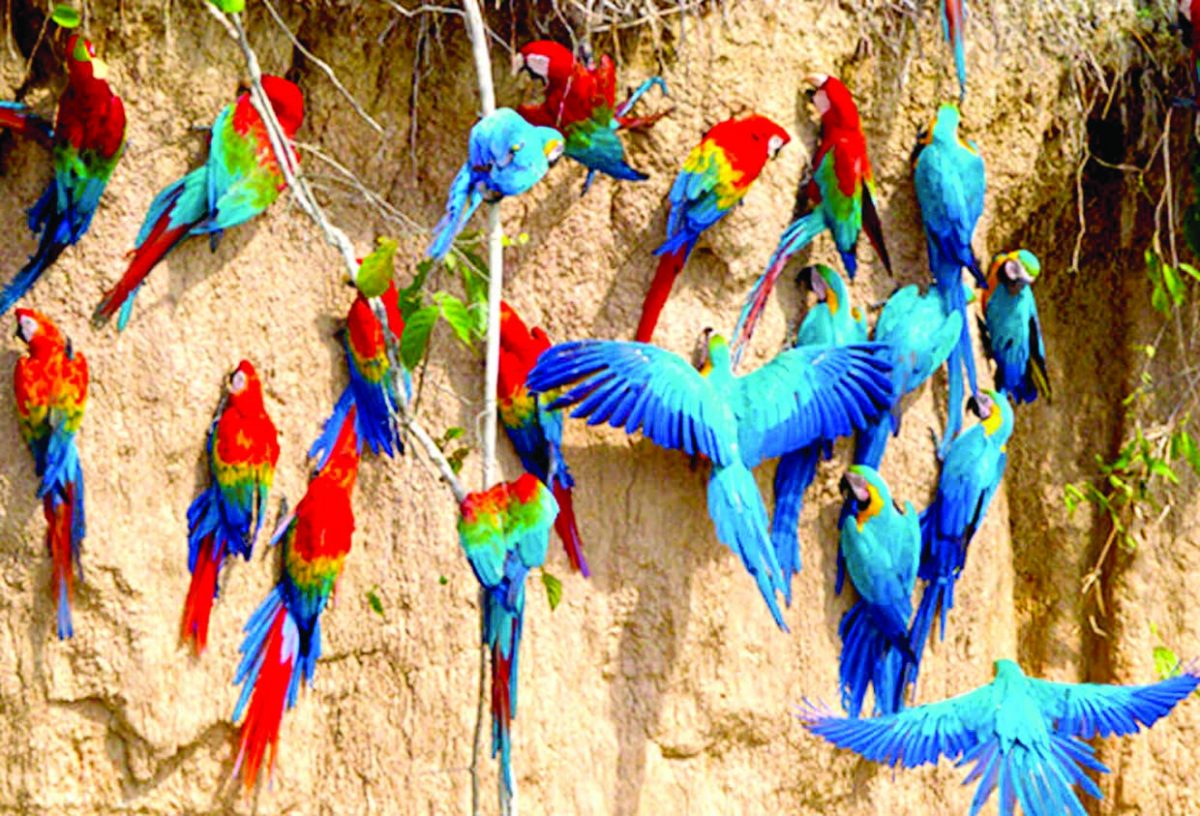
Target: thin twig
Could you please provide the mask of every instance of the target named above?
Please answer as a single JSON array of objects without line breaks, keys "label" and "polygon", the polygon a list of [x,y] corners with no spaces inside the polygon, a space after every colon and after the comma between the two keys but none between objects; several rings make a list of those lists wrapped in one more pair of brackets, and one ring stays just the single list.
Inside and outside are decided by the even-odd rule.
[{"label": "thin twig", "polygon": [[[482,445],[482,489],[490,488],[495,462],[497,427],[497,390],[499,359],[500,309],[503,283],[503,251],[499,202],[488,204],[487,236],[489,281],[488,286],[488,316],[486,342],[486,371],[484,389],[485,418]],[[488,44],[487,30],[477,0],[463,0],[467,31],[470,38],[479,87],[482,113],[485,117],[495,112],[495,95]],[[481,753],[482,725],[487,692],[481,682],[478,696],[477,715],[472,761],[472,795],[473,813],[479,813],[478,761]],[[508,816],[516,815],[516,792],[508,790],[501,772],[498,783],[500,811]],[[481,678],[486,672],[484,665],[488,659],[487,647],[481,647]],[[484,599],[481,591],[481,606]]]},{"label": "thin twig", "polygon": [[[280,170],[296,204],[312,219],[327,242],[339,252],[351,280],[356,280],[358,272],[357,256],[352,243],[344,231],[330,223],[323,210],[313,195],[306,180],[300,172],[298,161],[278,120],[262,86],[262,74],[257,57],[249,43],[239,14],[232,14],[232,20],[210,3],[204,2],[204,7],[218,20],[242,51],[251,80],[251,101],[262,119]],[[406,405],[401,401],[395,408],[405,428],[420,444],[459,503],[466,497],[466,492],[447,459],[435,442],[415,418],[409,415]],[[400,368],[398,359],[390,359],[392,370],[399,377]],[[381,317],[380,321],[386,333],[390,334],[388,321]],[[389,358],[393,357],[394,343],[388,343]]]},{"label": "thin twig", "polygon": [[285,34],[294,47],[325,73],[331,82],[363,120],[379,134],[384,134],[384,129],[365,109],[349,91],[338,79],[332,67],[308,50],[293,33],[275,8],[270,0],[263,0],[265,6],[272,17]]}]

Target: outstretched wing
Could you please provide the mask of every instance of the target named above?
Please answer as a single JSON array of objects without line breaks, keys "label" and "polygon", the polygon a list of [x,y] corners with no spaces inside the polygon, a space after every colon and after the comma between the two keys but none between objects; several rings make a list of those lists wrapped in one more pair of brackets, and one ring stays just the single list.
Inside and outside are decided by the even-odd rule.
[{"label": "outstretched wing", "polygon": [[864,428],[890,407],[891,368],[885,344],[867,343],[834,348],[798,347],[780,354],[771,363],[737,380],[735,399],[741,457],[748,467],[822,441],[828,441]]},{"label": "outstretched wing", "polygon": [[733,461],[737,429],[725,396],[719,395],[708,380],[678,356],[646,343],[615,341],[583,340],[559,344],[542,353],[527,380],[529,389],[543,394],[566,386],[565,393],[548,406],[551,410],[576,404],[572,417],[586,417],[591,425],[605,423],[630,433],[639,430],[661,447],[702,454],[721,467]]},{"label": "outstretched wing", "polygon": [[831,716],[811,706],[801,711],[800,717],[810,731],[839,747],[853,751],[871,761],[892,766],[899,764],[909,768],[936,763],[941,755],[953,760],[971,752],[981,743],[991,738],[993,729],[990,719],[993,692],[989,685],[963,695],[905,710],[895,714],[866,719]]},{"label": "outstretched wing", "polygon": [[1088,739],[1094,736],[1106,737],[1112,735],[1122,736],[1137,732],[1143,726],[1149,727],[1172,710],[1175,705],[1192,693],[1200,682],[1200,672],[1190,667],[1180,675],[1149,685],[1133,686],[1061,683],[1029,678],[1029,685],[1047,718],[1058,732]]}]

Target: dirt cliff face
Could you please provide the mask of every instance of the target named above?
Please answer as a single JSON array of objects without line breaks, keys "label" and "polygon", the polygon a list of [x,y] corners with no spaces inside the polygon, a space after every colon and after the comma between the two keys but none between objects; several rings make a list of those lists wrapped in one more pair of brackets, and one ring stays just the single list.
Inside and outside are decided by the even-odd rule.
[{"label": "dirt cliff face", "polygon": [[[241,626],[275,579],[278,556],[265,546],[226,573],[206,655],[194,660],[177,642],[186,587],[186,507],[205,481],[203,441],[224,377],[242,356],[258,365],[283,448],[271,504],[303,495],[306,449],[346,377],[334,333],[352,298],[337,258],[285,197],[264,217],[227,233],[214,254],[199,240],[184,245],[148,279],[126,332],[91,330],[87,320],[102,291],[117,278],[153,193],[204,157],[203,126],[232,98],[245,71],[237,48],[198,4],[92,3],[86,26],[128,107],[130,143],[88,236],[51,270],[27,301],[52,316],[91,360],[92,394],[79,443],[88,482],[89,524],[74,641],[56,642],[33,470],[12,417],[0,424],[0,538],[5,544],[0,601],[0,806],[25,813],[448,813],[468,810],[479,630],[475,580],[457,545],[453,499],[415,456],[366,464],[355,497],[358,525],[335,605],[324,615],[324,656],[312,687],[285,719],[273,785],[246,799],[232,782],[234,676]],[[535,582],[530,587],[514,748],[521,807],[527,813],[965,813],[971,793],[951,766],[892,774],[810,737],[791,714],[804,696],[836,703],[837,624],[849,601],[833,594],[839,478],[846,451],[824,467],[807,497],[801,532],[804,565],[782,635],[735,557],[715,541],[705,508],[705,474],[644,440],[570,423],[565,437],[592,580],[570,575],[556,540],[548,568],[564,580],[564,602],[552,613]],[[987,160],[990,198],[976,244],[981,257],[1023,244],[1044,259],[1038,290],[1056,397],[1019,410],[1007,478],[971,550],[948,633],[924,662],[919,699],[936,700],[990,680],[992,659],[1010,656],[1053,680],[1151,681],[1151,621],[1183,656],[1200,650],[1193,576],[1197,558],[1194,484],[1165,524],[1113,574],[1101,639],[1079,588],[1107,533],[1086,506],[1068,519],[1061,485],[1094,475],[1094,453],[1110,454],[1123,434],[1121,399],[1132,387],[1131,343],[1154,333],[1139,265],[1145,214],[1122,236],[1120,199],[1137,195],[1118,181],[1082,175],[1090,219],[1079,271],[1072,274],[1076,176],[1087,113],[1078,100],[1097,68],[1118,72],[1131,50],[1132,1],[1051,17],[1046,4],[1000,0],[971,7],[965,128]],[[957,92],[932,3],[903,14],[886,4],[745,1],[681,20],[674,15],[595,45],[620,52],[623,85],[661,69],[674,111],[647,134],[627,137],[631,163],[652,176],[640,185],[602,180],[581,200],[582,169],[565,161],[532,193],[503,205],[505,231],[532,239],[506,253],[506,297],[556,338],[631,336],[664,227],[666,192],[685,154],[712,122],[752,107],[794,134],[737,211],[704,237],[664,311],[656,341],[684,354],[704,326],[726,331],[789,218],[816,128],[800,88],[813,70],[842,76],[858,99],[876,173],[895,281],[865,247],[853,295],[859,305],[879,304],[894,286],[926,279],[924,248],[907,159],[917,128]],[[401,238],[404,275],[421,255],[477,113],[477,96],[465,31],[454,16],[401,17],[390,5],[327,1],[280,8],[300,44],[328,64],[385,130],[374,132],[257,2],[247,25],[264,70],[295,78],[305,90],[309,115],[298,139],[332,157],[418,227],[367,204],[336,169],[306,150],[303,162],[334,217],[365,251],[377,233]],[[1200,709],[1187,702],[1165,723],[1102,754],[1114,769],[1098,812],[1197,812],[1192,745]],[[482,359],[438,332],[419,411],[431,431],[464,425],[473,444],[481,405]],[[912,403],[883,468],[895,495],[923,507],[938,475],[928,430],[943,427],[945,382],[939,375]],[[15,271],[32,249],[22,214],[47,178],[47,156],[35,146],[15,144],[4,155],[1,268]],[[0,49],[0,97],[26,86],[28,100],[49,111],[65,77],[45,45],[24,79],[42,13],[16,2],[15,46]],[[776,352],[804,304],[786,278],[769,307],[747,362],[752,368]],[[536,23],[562,34],[552,10],[517,12],[490,10],[499,38],[525,40]],[[523,94],[501,49],[493,54],[501,103],[515,104]],[[820,237],[811,257],[836,264],[832,243]],[[14,340],[0,356],[0,370],[10,371],[18,354]],[[495,765],[487,761],[483,786],[491,809]],[[463,472],[475,487],[480,457],[473,452]],[[519,467],[503,444],[505,475]],[[768,496],[772,466],[757,475]]]}]

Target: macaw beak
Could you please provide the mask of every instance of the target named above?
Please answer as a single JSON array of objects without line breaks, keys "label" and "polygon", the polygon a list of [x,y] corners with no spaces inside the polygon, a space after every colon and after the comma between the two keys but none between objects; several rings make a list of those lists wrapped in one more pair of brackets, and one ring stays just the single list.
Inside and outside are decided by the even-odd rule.
[{"label": "macaw beak", "polygon": [[92,58],[91,61],[93,78],[99,80],[103,80],[107,79],[109,72],[107,63],[100,59],[96,58]]},{"label": "macaw beak", "polygon": [[849,471],[843,476],[839,484],[839,489],[844,498],[848,500],[853,499],[858,502],[865,503],[870,501],[870,496],[866,479],[859,474]]}]

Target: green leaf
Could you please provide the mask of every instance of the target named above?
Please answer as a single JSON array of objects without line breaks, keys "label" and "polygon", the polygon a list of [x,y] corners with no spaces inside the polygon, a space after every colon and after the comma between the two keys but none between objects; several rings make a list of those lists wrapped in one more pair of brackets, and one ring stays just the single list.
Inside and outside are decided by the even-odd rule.
[{"label": "green leaf", "polygon": [[374,586],[365,594],[370,608],[382,618],[384,614],[384,609],[382,601],[377,593],[378,587]]},{"label": "green leaf", "polygon": [[1177,306],[1181,305],[1184,295],[1183,283],[1177,271],[1172,267],[1168,265],[1162,265],[1162,273],[1164,285],[1169,294],[1174,305]]},{"label": "green leaf", "polygon": [[245,0],[209,0],[221,10],[226,13],[239,13],[243,11],[245,7]]},{"label": "green leaf", "polygon": [[558,578],[543,570],[541,574],[542,581],[546,589],[549,605],[552,611],[556,609],[561,600],[563,591],[561,582]]},{"label": "green leaf", "polygon": [[465,304],[459,298],[444,292],[439,292],[434,295],[434,300],[440,308],[442,315],[460,341],[469,347],[473,346],[475,338],[473,319]]},{"label": "green leaf", "polygon": [[1175,676],[1179,673],[1179,660],[1174,651],[1162,645],[1154,646],[1153,653],[1153,657],[1155,670],[1161,679],[1166,679]]},{"label": "green leaf", "polygon": [[1149,471],[1151,475],[1155,475],[1163,478],[1174,484],[1178,484],[1179,480],[1173,469],[1164,460],[1154,459],[1149,464]]},{"label": "green leaf", "polygon": [[446,586],[449,582],[448,578],[444,575],[439,575],[438,581],[439,585]]},{"label": "green leaf", "polygon": [[388,288],[394,276],[394,260],[398,247],[397,242],[391,238],[379,237],[376,242],[377,246],[362,262],[357,273],[356,284],[360,292],[367,298],[374,298],[382,296]]},{"label": "green leaf", "polygon": [[433,262],[427,258],[417,264],[417,272],[410,284],[398,293],[399,304],[402,316],[407,323],[415,312],[424,306],[424,287],[427,279],[433,268]]},{"label": "green leaf", "polygon": [[411,371],[415,370],[419,365],[427,350],[431,334],[440,312],[437,306],[425,306],[412,313],[406,320],[405,328],[401,340],[401,355],[404,365]]},{"label": "green leaf", "polygon": [[77,27],[81,24],[82,20],[80,12],[76,9],[69,5],[63,4],[57,4],[52,8],[51,17],[55,24],[64,29],[72,29]]},{"label": "green leaf", "polygon": [[447,441],[449,441],[463,437],[465,434],[465,429],[461,427],[455,426],[449,428],[446,430],[443,438]]},{"label": "green leaf", "polygon": [[1188,263],[1182,261],[1177,268],[1187,274],[1195,280],[1200,281],[1200,270]]}]

